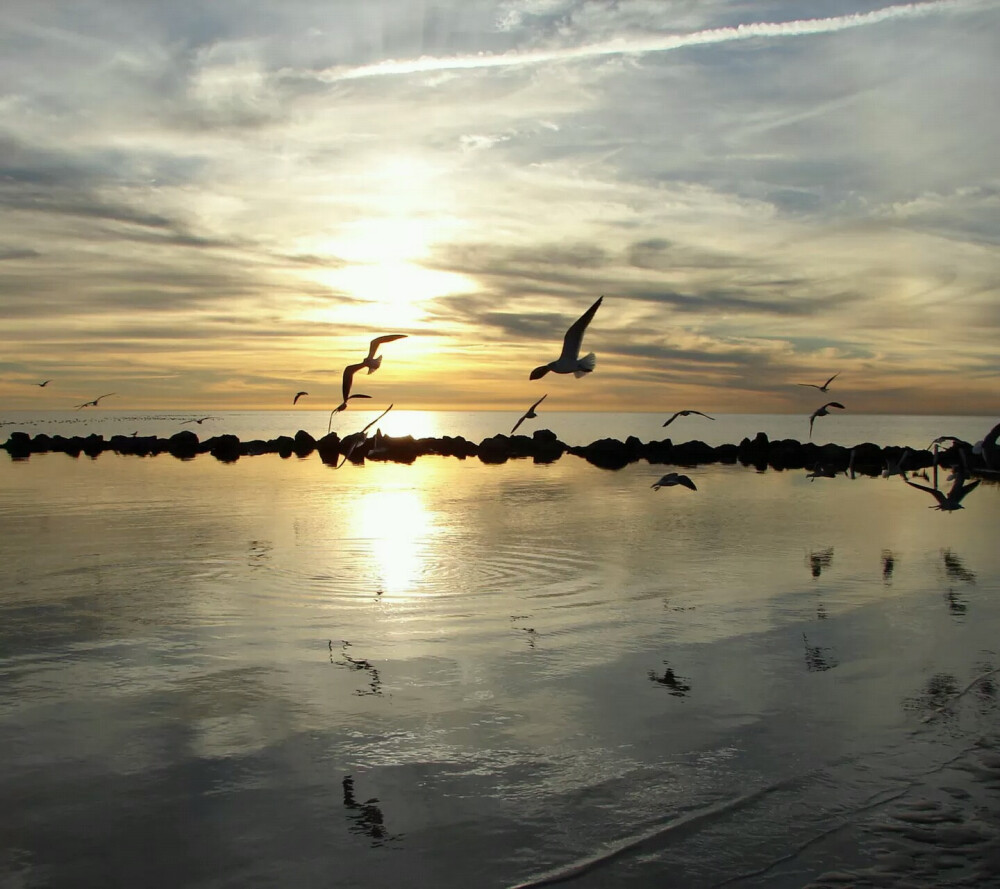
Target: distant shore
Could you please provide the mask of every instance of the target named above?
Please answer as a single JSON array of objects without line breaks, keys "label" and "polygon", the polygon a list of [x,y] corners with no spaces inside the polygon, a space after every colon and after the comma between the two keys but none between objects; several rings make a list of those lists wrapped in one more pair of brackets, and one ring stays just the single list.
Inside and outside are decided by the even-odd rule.
[{"label": "distant shore", "polygon": [[[551,463],[570,453],[600,468],[617,469],[642,459],[651,464],[690,466],[715,463],[734,464],[776,470],[804,468],[878,476],[891,466],[914,472],[934,465],[936,456],[931,451],[899,446],[880,446],[867,441],[850,447],[834,444],[819,445],[790,439],[770,440],[763,431],[738,443],[711,446],[697,439],[675,444],[671,439],[644,442],[631,435],[624,440],[603,438],[584,446],[566,446],[551,430],[543,429],[528,435],[495,435],[475,443],[459,436],[436,437],[340,435],[334,432],[317,439],[304,430],[267,440],[256,439],[244,441],[231,434],[214,435],[202,441],[194,432],[186,430],[165,438],[153,436],[68,436],[14,432],[2,446],[13,460],[28,460],[31,455],[52,452],[95,458],[105,452],[143,457],[166,454],[185,461],[206,453],[225,463],[264,454],[303,458],[317,454],[324,463],[336,466],[347,460],[357,464],[370,460],[410,464],[419,456],[448,456],[460,459],[475,458],[486,464],[500,464],[512,459],[531,459],[537,463]],[[967,464],[972,472],[992,474],[981,458],[970,458],[971,445],[955,441],[937,453],[937,465],[948,467]]]}]

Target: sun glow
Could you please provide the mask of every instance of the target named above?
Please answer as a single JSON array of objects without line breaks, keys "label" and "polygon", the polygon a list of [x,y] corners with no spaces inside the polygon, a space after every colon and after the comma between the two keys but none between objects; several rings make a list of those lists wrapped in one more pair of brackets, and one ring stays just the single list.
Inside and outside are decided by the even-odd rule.
[{"label": "sun glow", "polygon": [[424,554],[429,540],[437,531],[433,515],[425,506],[418,491],[401,489],[367,491],[357,508],[357,527],[361,536],[369,541],[378,581],[383,592],[392,595],[411,595],[424,569]]}]

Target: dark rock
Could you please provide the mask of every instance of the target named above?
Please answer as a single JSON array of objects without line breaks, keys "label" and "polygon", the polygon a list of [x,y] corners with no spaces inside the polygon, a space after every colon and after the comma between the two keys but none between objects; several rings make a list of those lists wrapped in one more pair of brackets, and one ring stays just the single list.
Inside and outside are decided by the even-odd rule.
[{"label": "dark rock", "polygon": [[312,435],[305,431],[300,429],[296,433],[293,440],[293,450],[296,455],[300,457],[308,456],[316,447],[316,440]]},{"label": "dark rock", "polygon": [[339,462],[341,441],[337,432],[331,432],[316,442],[316,448],[322,461],[327,464],[336,466]]},{"label": "dark rock", "polygon": [[570,453],[581,455],[590,463],[601,468],[613,470],[621,469],[633,461],[625,444],[619,440],[607,438],[601,439],[581,448],[569,448]]},{"label": "dark rock", "polygon": [[200,452],[201,446],[197,435],[192,430],[183,430],[171,436],[167,444],[167,449],[171,455],[179,459],[192,459]]},{"label": "dark rock", "polygon": [[8,439],[4,446],[9,455],[12,459],[20,460],[27,459],[33,451],[32,442],[28,434],[23,432],[13,432]]},{"label": "dark rock", "polygon": [[694,440],[675,445],[672,450],[672,462],[677,465],[690,466],[706,463],[714,462],[714,448],[699,440]]},{"label": "dark rock", "polygon": [[478,450],[478,457],[483,463],[494,464],[501,464],[507,461],[511,455],[511,448],[509,438],[499,434],[490,438],[486,438],[479,443]]},{"label": "dark rock", "polygon": [[205,446],[211,455],[220,461],[228,463],[235,462],[240,458],[242,451],[242,446],[239,438],[231,433],[211,437],[205,442]]}]

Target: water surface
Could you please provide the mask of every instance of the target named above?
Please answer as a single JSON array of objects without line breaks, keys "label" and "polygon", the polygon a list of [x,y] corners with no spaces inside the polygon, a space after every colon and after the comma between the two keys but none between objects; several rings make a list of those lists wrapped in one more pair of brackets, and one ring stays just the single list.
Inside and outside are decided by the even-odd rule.
[{"label": "water surface", "polygon": [[425,457],[412,466],[371,463],[334,470],[315,458],[216,460],[46,454],[0,464],[0,745],[0,885],[365,886],[506,887],[563,875],[579,886],[804,886],[886,872],[917,885],[987,885],[998,852],[1000,767],[994,676],[972,681],[997,667],[1000,488],[983,483],[956,514],[931,511],[932,498],[897,479],[806,479],[805,474],[716,465],[688,470],[699,490],[649,488],[665,469],[640,463],[612,473],[568,457],[548,466]]}]

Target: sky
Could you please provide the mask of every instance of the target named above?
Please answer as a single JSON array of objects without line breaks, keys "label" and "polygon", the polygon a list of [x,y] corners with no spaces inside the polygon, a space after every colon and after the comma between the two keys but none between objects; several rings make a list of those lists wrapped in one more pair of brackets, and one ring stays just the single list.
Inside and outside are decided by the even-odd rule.
[{"label": "sky", "polygon": [[[65,409],[112,391],[97,409],[278,409],[306,390],[301,407],[328,408],[340,402],[342,369],[365,356],[371,337],[397,332],[376,375],[356,377],[355,389],[403,409],[523,409],[546,393],[548,409],[807,413],[834,397],[855,412],[1000,415],[1000,113],[1000,0],[932,0],[908,5],[850,0],[491,0],[288,0],[282,3],[125,0],[7,0],[0,28],[0,410]],[[598,355],[594,373],[529,379],[530,369],[557,358],[566,328],[602,294],[604,298],[582,348]],[[797,384],[821,382],[840,373],[827,394]]]}]

